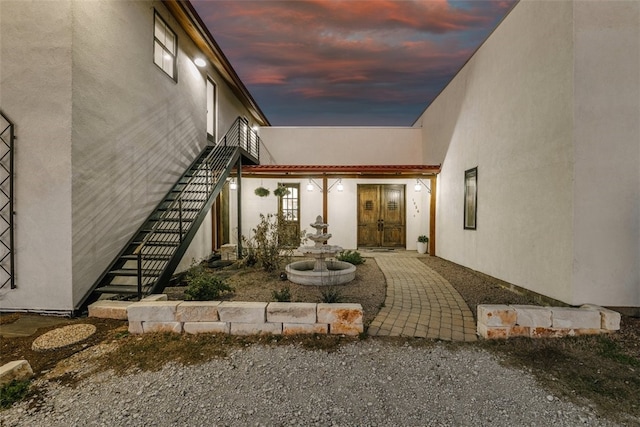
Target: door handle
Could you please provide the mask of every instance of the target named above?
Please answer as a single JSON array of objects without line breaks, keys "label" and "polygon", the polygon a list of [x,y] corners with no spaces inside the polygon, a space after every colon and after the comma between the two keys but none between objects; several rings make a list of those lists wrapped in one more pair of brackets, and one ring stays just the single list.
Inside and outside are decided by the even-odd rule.
[{"label": "door handle", "polygon": [[377,230],[379,231],[383,231],[384,225],[384,221],[383,219],[379,219],[377,222]]}]

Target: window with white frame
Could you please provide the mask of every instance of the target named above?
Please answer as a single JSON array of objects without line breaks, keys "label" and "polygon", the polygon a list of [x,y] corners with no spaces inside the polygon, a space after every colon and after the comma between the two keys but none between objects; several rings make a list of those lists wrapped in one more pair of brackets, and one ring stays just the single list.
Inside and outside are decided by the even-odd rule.
[{"label": "window with white frame", "polygon": [[177,36],[160,16],[156,11],[154,18],[154,63],[166,73],[170,77],[175,80],[177,80],[176,66],[177,52]]}]

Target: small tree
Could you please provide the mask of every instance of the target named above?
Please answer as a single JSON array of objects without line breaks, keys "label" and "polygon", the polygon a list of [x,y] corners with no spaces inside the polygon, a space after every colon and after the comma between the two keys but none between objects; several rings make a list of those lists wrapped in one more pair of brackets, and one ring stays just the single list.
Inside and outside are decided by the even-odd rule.
[{"label": "small tree", "polygon": [[295,232],[289,227],[285,226],[284,215],[280,214],[260,214],[260,221],[256,227],[251,230],[253,235],[250,239],[242,235],[243,245],[245,249],[244,256],[244,263],[249,266],[258,265],[266,271],[271,272],[278,270],[282,264],[292,256],[294,248],[288,245],[287,242],[300,241],[300,236],[294,236]]}]

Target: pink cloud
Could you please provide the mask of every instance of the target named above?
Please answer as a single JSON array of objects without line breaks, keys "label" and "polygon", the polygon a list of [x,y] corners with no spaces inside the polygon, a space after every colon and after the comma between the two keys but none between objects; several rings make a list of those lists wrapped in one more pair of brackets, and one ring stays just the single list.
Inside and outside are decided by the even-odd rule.
[{"label": "pink cloud", "polygon": [[276,90],[278,98],[287,94],[305,99],[360,100],[366,103],[387,102],[429,102],[428,96],[432,96],[440,89],[433,89],[434,82],[441,86],[465,62],[492,27],[514,3],[509,0],[488,0],[459,3],[443,0],[405,1],[378,0],[240,1],[213,1],[191,0],[245,83],[250,86]]}]

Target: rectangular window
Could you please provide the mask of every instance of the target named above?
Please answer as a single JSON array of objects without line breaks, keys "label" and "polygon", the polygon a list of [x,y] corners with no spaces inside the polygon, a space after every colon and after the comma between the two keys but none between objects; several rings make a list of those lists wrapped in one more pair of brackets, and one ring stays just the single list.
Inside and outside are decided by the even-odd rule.
[{"label": "rectangular window", "polygon": [[465,184],[464,217],[464,229],[476,230],[477,202],[477,167],[466,171],[465,172]]},{"label": "rectangular window", "polygon": [[285,183],[278,183],[278,189],[282,188],[286,190],[282,195],[278,197],[279,201],[279,213],[284,223],[280,225],[280,239],[286,246],[293,247],[298,247],[300,244],[300,222],[299,217],[300,213],[299,184]]},{"label": "rectangular window", "polygon": [[176,63],[177,55],[177,36],[159,15],[156,11],[154,18],[154,63],[165,72],[168,76],[177,81]]},{"label": "rectangular window", "polygon": [[207,138],[211,141],[215,142],[216,134],[216,121],[217,113],[216,115],[217,95],[216,86],[214,82],[209,78],[207,78],[206,85],[206,90],[207,124]]}]

